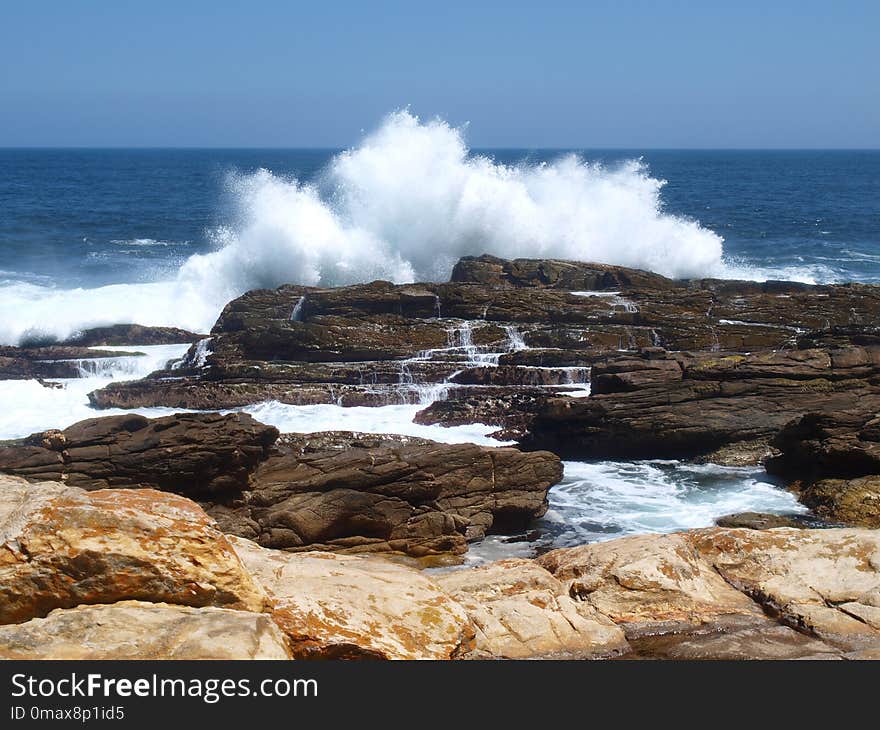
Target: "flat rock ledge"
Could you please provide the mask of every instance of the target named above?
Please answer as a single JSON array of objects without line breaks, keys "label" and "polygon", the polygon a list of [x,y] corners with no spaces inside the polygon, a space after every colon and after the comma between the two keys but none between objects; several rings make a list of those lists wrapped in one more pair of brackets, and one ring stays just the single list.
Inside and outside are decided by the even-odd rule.
[{"label": "flat rock ledge", "polygon": [[880,657],[880,533],[865,529],[705,529],[670,535],[643,535],[554,551],[537,560],[510,560],[433,575],[380,557],[314,552],[293,553],[261,547],[245,539],[225,536],[197,504],[181,496],[149,489],[84,490],[57,483],[35,483],[0,475],[0,659],[212,659],[351,658],[416,659],[529,658],[867,659]]}]

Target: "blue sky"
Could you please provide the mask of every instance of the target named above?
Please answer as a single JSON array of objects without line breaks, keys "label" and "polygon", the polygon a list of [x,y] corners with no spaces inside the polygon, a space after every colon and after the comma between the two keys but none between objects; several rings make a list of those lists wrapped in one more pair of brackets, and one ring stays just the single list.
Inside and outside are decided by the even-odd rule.
[{"label": "blue sky", "polygon": [[382,2],[305,2],[95,1],[61,2],[0,0],[0,146],[348,146],[392,109],[407,106],[422,117],[440,115],[456,125],[469,122],[468,142],[475,147],[880,147],[880,1],[627,0],[516,2]]}]

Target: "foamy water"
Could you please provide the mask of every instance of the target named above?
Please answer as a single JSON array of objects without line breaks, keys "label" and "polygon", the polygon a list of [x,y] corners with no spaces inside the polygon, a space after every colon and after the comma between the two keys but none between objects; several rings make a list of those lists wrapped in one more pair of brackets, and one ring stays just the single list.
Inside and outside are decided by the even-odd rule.
[{"label": "foamy water", "polygon": [[181,358],[191,345],[188,344],[171,345],[93,348],[103,350],[134,351],[145,353],[139,357],[98,358],[97,369],[83,360],[82,372],[92,374],[88,377],[46,381],[59,387],[48,387],[35,380],[0,380],[0,440],[24,437],[32,433],[52,428],[64,428],[81,420],[101,416],[137,412],[152,417],[174,413],[174,409],[155,408],[137,409],[133,411],[118,409],[96,410],[89,405],[88,393],[114,382],[141,378],[162,367],[168,362]]},{"label": "foamy water", "polygon": [[[44,335],[65,338],[85,327],[132,322],[148,325],[172,325],[207,332],[227,301],[250,289],[290,283],[331,286],[381,279],[397,282],[447,280],[455,260],[464,255],[490,253],[505,257],[550,257],[610,263],[648,269],[676,277],[723,275],[722,238],[693,221],[664,213],[660,193],[665,182],[652,177],[640,161],[627,161],[609,168],[568,155],[550,163],[505,165],[469,153],[461,131],[439,120],[424,122],[404,110],[393,114],[358,146],[334,157],[313,183],[278,176],[267,170],[229,177],[236,224],[208,232],[217,250],[188,257],[172,280],[76,289],[55,288],[19,281],[0,287],[0,342],[9,344]],[[166,240],[134,239],[117,242],[122,246],[168,248]]]}]

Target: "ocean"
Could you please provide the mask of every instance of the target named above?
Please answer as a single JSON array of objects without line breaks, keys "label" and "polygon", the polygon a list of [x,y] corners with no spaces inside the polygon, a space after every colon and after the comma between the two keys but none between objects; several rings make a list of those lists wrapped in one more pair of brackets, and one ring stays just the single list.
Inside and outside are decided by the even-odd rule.
[{"label": "ocean", "polygon": [[[129,322],[208,331],[224,303],[248,289],[290,282],[331,286],[381,278],[396,281],[445,280],[458,256],[470,254],[571,258],[640,267],[673,276],[796,280],[812,282],[880,282],[880,151],[468,150],[459,131],[438,122],[423,124],[400,112],[352,150],[56,150],[0,149],[0,344],[61,339],[87,326]],[[565,481],[551,491],[551,509],[536,527],[545,547],[647,531],[664,531],[709,525],[719,515],[740,511],[800,512],[804,509],[761,470],[659,462],[567,462]],[[0,438],[13,438],[100,414],[88,407],[86,393],[112,380],[139,377],[186,350],[184,345],[149,348],[145,359],[104,363],[100,370],[51,390],[33,381],[0,381]],[[497,444],[480,425],[448,429],[412,424],[417,405],[376,408],[298,407],[262,402],[246,409],[262,420],[293,431],[337,428],[415,434],[441,440]],[[532,552],[534,544],[495,537],[472,551],[470,560]],[[145,409],[147,415],[166,413],[166,409]]]}]

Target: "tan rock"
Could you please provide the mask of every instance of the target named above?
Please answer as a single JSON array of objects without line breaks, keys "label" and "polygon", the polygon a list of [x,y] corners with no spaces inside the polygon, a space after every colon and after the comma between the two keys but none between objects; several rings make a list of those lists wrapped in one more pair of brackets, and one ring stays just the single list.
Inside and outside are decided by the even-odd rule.
[{"label": "tan rock", "polygon": [[88,492],[53,482],[31,484],[17,477],[0,476],[0,623],[15,623],[46,615],[52,610],[86,604],[110,603],[127,599],[195,606],[213,606],[260,611],[266,606],[266,595],[258,588],[221,532],[195,503],[177,495],[151,490],[100,490]]},{"label": "tan rock", "polygon": [[474,630],[465,610],[422,573],[414,569],[379,558],[319,552],[289,553],[263,548],[248,540],[232,537],[231,541],[246,567],[264,587],[274,604],[274,618],[288,636],[294,657],[304,658],[451,659],[471,649]]},{"label": "tan rock", "polygon": [[880,644],[880,632],[874,623],[880,594],[880,531],[864,529],[799,530],[787,527],[763,531],[732,529],[701,529],[688,534],[690,543],[728,582],[752,596],[769,610],[779,613],[785,622],[844,648],[858,649]]},{"label": "tan rock", "polygon": [[476,644],[472,657],[527,658],[562,655],[572,657],[608,655],[628,651],[628,645],[622,630],[586,603],[573,600],[566,592],[565,586],[537,563],[530,560],[506,560],[473,569],[454,571],[437,576],[436,580],[442,588],[465,607],[477,627]]},{"label": "tan rock", "polygon": [[571,593],[624,627],[629,637],[713,623],[730,616],[757,617],[762,615],[760,608],[744,594],[729,585],[691,546],[685,533],[672,535],[640,535],[550,552],[537,561],[558,579],[567,582]]},{"label": "tan rock", "polygon": [[47,617],[33,619],[23,623],[0,627],[0,658],[23,660],[41,659],[52,660],[196,660],[289,659],[289,654],[284,635],[269,615],[209,607],[199,608],[133,601],[124,601],[108,605],[80,606],[74,608],[53,610]]}]

